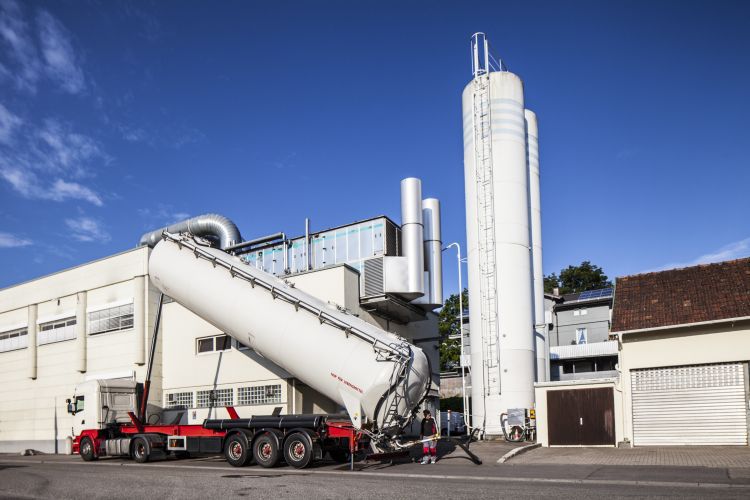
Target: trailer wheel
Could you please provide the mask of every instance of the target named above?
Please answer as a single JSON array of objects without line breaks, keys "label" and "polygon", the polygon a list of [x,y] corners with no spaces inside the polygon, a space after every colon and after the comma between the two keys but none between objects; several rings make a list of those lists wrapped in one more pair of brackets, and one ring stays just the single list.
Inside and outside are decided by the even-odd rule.
[{"label": "trailer wheel", "polygon": [[139,436],[134,438],[131,445],[131,453],[132,457],[136,462],[141,463],[145,463],[149,460],[151,451],[149,441],[145,437]]},{"label": "trailer wheel", "polygon": [[251,461],[252,457],[248,441],[245,435],[240,433],[241,434],[235,434],[228,438],[225,445],[224,455],[228,463],[233,466],[238,467],[246,466]]},{"label": "trailer wheel", "polygon": [[93,461],[99,458],[95,455],[95,451],[93,441],[88,437],[84,437],[80,442],[79,449],[79,453],[84,461]]},{"label": "trailer wheel", "polygon": [[312,443],[308,435],[301,432],[294,432],[287,437],[284,443],[284,456],[287,464],[299,469],[307,468],[311,464],[313,456],[312,449]]},{"label": "trailer wheel", "polygon": [[269,433],[264,433],[255,440],[253,448],[253,454],[256,462],[264,468],[272,468],[277,464],[279,457],[278,441],[277,438]]}]

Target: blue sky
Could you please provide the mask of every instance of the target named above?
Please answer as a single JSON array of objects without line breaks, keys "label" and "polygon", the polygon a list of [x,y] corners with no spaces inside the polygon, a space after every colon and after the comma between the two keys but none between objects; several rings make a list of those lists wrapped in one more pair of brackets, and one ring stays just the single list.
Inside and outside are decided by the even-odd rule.
[{"label": "blue sky", "polygon": [[[422,177],[424,194],[442,199],[444,241],[465,241],[460,93],[470,78],[469,35],[485,30],[496,52],[525,82],[527,106],[539,114],[545,274],[586,259],[602,266],[610,276],[750,255],[750,168],[749,162],[750,10],[748,2],[450,2],[22,2],[0,1],[0,288],[133,247],[142,232],[188,216],[215,211],[236,220],[246,239],[278,231],[299,235],[308,216],[317,230],[384,213],[399,221],[399,181],[406,176]],[[457,290],[452,253],[445,274],[447,292]]]}]

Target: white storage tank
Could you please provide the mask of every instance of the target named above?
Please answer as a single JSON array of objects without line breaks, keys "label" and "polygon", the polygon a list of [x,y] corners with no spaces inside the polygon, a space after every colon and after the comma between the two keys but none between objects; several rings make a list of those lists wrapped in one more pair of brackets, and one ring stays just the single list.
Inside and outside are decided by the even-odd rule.
[{"label": "white storage tank", "polygon": [[480,74],[465,87],[463,95],[464,155],[466,203],[468,275],[472,379],[472,426],[485,428],[486,434],[501,435],[500,414],[511,408],[532,408],[534,403],[535,356],[534,351],[532,269],[530,248],[529,195],[523,86],[518,76],[505,70]]},{"label": "white storage tank", "polygon": [[544,382],[549,380],[549,363],[548,358],[549,346],[547,326],[545,319],[544,304],[544,290],[542,250],[541,209],[540,174],[538,138],[538,124],[536,114],[527,108],[524,112],[526,127],[527,153],[527,160],[529,175],[529,208],[531,228],[531,237],[533,280],[534,319],[537,382]]}]

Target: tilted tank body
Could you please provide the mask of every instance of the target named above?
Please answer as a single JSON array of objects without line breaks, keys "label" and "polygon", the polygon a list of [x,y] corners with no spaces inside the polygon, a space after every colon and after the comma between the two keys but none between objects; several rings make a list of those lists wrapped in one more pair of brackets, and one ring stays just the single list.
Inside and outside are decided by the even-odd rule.
[{"label": "tilted tank body", "polygon": [[149,260],[149,273],[152,281],[159,290],[230,336],[281,367],[298,379],[346,408],[355,427],[361,427],[366,420],[376,423],[379,433],[395,433],[406,424],[425,395],[431,380],[429,362],[422,350],[400,338],[318,299],[267,273],[249,266],[238,258],[188,235],[165,235],[164,240],[155,245]]}]

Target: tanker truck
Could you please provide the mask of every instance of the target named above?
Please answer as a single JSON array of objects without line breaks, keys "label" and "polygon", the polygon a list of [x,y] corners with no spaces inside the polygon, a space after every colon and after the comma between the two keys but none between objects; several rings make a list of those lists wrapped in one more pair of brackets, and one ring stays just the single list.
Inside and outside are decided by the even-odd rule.
[{"label": "tanker truck", "polygon": [[[398,337],[294,287],[291,283],[250,266],[233,254],[211,246],[211,242],[189,233],[164,232],[148,258],[151,283],[162,293],[156,318],[148,373],[142,396],[137,398],[135,382],[89,381],[79,385],[67,408],[74,417],[72,451],[88,461],[104,456],[125,456],[142,463],[169,454],[223,454],[230,464],[240,467],[254,461],[265,467],[273,467],[283,458],[291,467],[304,468],[328,454],[337,461],[352,460],[357,449],[367,448],[369,452],[383,456],[403,451],[415,443],[401,442],[400,434],[414,417],[432,382],[428,358],[419,348]],[[226,407],[231,419],[206,419],[202,425],[149,424],[145,412],[156,337],[165,295],[340,405],[347,415],[260,415],[240,419],[233,407]]]}]

